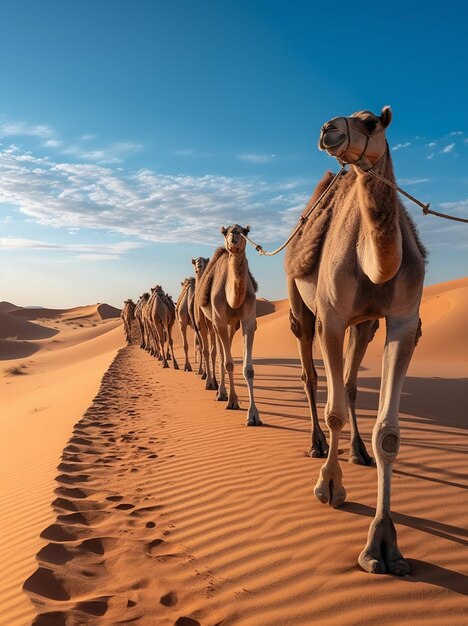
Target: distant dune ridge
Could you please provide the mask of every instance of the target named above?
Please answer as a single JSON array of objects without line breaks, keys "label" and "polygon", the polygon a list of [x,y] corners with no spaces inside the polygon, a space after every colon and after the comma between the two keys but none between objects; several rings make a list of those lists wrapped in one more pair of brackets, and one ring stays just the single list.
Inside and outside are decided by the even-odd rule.
[{"label": "distant dune ridge", "polygon": [[[306,456],[310,429],[295,338],[289,330],[289,302],[257,300],[258,328],[253,349],[258,401],[265,428],[246,429],[242,412],[225,411],[194,373],[161,369],[160,364],[136,345],[125,347],[119,309],[103,304],[63,309],[24,309],[0,302],[0,340],[2,416],[0,422],[1,493],[0,540],[3,567],[0,571],[1,624],[45,626],[87,624],[94,626],[134,623],[143,626],[175,625],[280,626],[379,624],[465,626],[468,609],[466,438],[468,371],[468,277],[425,288],[421,309],[424,333],[415,353],[403,391],[400,408],[402,443],[394,473],[393,509],[401,548],[413,567],[411,577],[371,576],[360,571],[355,559],[365,543],[369,520],[375,511],[376,469],[351,465],[341,456],[349,502],[338,511],[316,502],[312,490],[321,462]],[[358,419],[369,451],[377,404],[385,326],[383,322],[365,357],[358,381]],[[315,349],[319,376],[318,406],[321,420],[327,391],[318,344]],[[248,404],[246,387],[239,370],[236,379],[242,409]],[[240,332],[232,346],[237,359],[242,354]],[[22,367],[26,376],[8,375],[10,367]],[[349,428],[344,428],[342,449],[348,450]],[[176,357],[183,355],[176,331]]]}]

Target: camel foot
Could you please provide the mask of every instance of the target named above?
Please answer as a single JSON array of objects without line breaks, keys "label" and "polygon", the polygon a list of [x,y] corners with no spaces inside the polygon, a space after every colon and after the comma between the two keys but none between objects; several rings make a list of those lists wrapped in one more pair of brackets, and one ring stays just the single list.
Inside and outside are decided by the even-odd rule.
[{"label": "camel foot", "polygon": [[174,358],[173,363],[173,367],[175,370],[179,370],[180,369],[178,364],[176,360]]},{"label": "camel foot", "polygon": [[263,425],[262,420],[261,422],[257,409],[250,411],[249,412],[247,416],[246,425],[249,426],[261,426]]},{"label": "camel foot", "polygon": [[240,408],[237,398],[236,398],[232,400],[229,400],[228,404],[225,407],[226,410],[239,410]]},{"label": "camel foot", "polygon": [[165,368],[169,368],[169,366],[167,362],[168,361],[164,361],[162,367]]},{"label": "camel foot", "polygon": [[208,379],[205,385],[205,390],[217,390],[217,387],[213,381],[210,381]]},{"label": "camel foot", "polygon": [[191,367],[190,363],[186,363],[184,367],[184,371],[192,372],[190,371],[192,371],[192,367]]},{"label": "camel foot", "polygon": [[328,451],[329,449],[325,435],[321,429],[317,432],[313,431],[311,446],[309,450],[309,456],[312,458],[326,458],[328,455]]},{"label": "camel foot", "polygon": [[322,466],[319,477],[315,486],[314,493],[318,500],[324,504],[327,503],[334,508],[338,508],[339,506],[343,505],[346,499],[346,491],[342,483],[342,472],[338,462],[332,467]]},{"label": "camel foot", "polygon": [[206,372],[202,372],[201,377],[202,380],[206,380],[207,376]]},{"label": "camel foot", "polygon": [[360,436],[359,435],[351,441],[349,456],[348,462],[354,464],[362,465],[367,466],[375,466],[375,463],[371,456],[368,453],[365,445]]},{"label": "camel foot", "polygon": [[226,401],[228,400],[228,396],[226,392],[222,392],[218,390],[218,393],[216,399],[218,401]]},{"label": "camel foot", "polygon": [[368,539],[366,547],[361,553],[358,560],[359,564],[363,570],[369,573],[382,574],[386,573],[398,576],[404,576],[410,574],[410,567],[408,562],[402,555],[398,548],[396,530],[389,514],[384,514],[382,517],[374,519],[370,526]]}]

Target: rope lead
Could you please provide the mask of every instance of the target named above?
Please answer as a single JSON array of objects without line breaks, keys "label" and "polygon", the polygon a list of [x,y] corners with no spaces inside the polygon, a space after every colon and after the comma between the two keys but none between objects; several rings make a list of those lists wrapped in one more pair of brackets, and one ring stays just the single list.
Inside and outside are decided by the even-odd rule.
[{"label": "rope lead", "polygon": [[[261,245],[255,242],[245,235],[242,235],[247,242],[251,244],[260,255],[265,256],[274,256],[283,250],[301,230],[314,210],[328,193],[337,181],[340,176],[346,171],[346,164],[340,162],[341,167],[340,171],[336,174],[328,186],[305,215],[300,217],[296,226],[286,241],[279,247],[271,252],[265,251]],[[377,178],[403,195],[421,208],[424,216],[430,214],[442,218],[463,223],[468,223],[468,219],[454,216],[435,211],[430,208],[430,203],[425,204],[392,182],[376,172],[371,168],[366,170],[359,168],[363,171]]]}]

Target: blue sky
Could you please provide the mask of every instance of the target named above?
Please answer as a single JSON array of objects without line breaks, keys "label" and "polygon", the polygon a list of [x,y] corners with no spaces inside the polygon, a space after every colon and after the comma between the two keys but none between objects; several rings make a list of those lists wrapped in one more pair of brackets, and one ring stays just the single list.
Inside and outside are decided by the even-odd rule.
[{"label": "blue sky", "polygon": [[[0,48],[0,298],[24,305],[70,306],[100,301],[119,305],[125,297],[135,297],[157,281],[177,297],[181,279],[191,274],[191,257],[210,254],[221,241],[220,226],[235,223],[250,224],[252,237],[272,249],[286,237],[319,177],[336,164],[316,147],[320,126],[330,118],[363,109],[379,112],[384,104],[392,105],[394,118],[387,134],[399,183],[438,210],[468,217],[468,131],[466,123],[466,31],[468,8],[465,2],[330,3],[255,1],[198,1],[84,0],[77,2],[3,0]],[[430,251],[427,284],[468,275],[468,227],[419,215],[418,207],[409,208]],[[252,248],[248,257],[263,297],[278,298],[286,296],[282,254],[272,260],[258,257]]]}]

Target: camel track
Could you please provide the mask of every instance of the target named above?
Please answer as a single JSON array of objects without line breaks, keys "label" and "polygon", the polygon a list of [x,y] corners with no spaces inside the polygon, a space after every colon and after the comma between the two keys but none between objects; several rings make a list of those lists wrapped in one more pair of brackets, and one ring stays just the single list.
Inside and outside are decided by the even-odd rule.
[{"label": "camel track", "polygon": [[[355,562],[364,543],[375,502],[375,469],[342,464],[350,501],[338,512],[313,500],[312,489],[322,461],[305,457],[309,426],[296,366],[287,360],[256,366],[259,407],[270,427],[251,429],[244,427],[245,412],[225,412],[194,374],[161,369],[160,364],[134,345],[121,349],[104,376],[99,393],[76,426],[60,460],[55,502],[56,521],[42,531],[44,546],[37,555],[38,568],[23,586],[36,608],[35,626],[108,626],[131,623],[141,626],[284,626],[289,625],[416,624],[412,610],[418,598],[418,616],[426,624],[466,624],[468,577],[460,571],[460,551],[467,543],[462,500],[457,520],[448,521],[443,498],[458,497],[464,492],[454,479],[447,484],[402,471],[395,479],[394,505],[402,549],[411,560],[414,575],[402,580],[362,573]],[[412,469],[415,464],[458,466],[457,454],[462,454],[455,426],[439,433],[438,447],[411,447],[425,428],[435,428],[417,418],[402,420],[403,445],[399,470]],[[368,441],[373,420],[363,418],[363,434]],[[246,407],[247,394],[238,375],[241,406]],[[447,449],[452,461],[445,462]]]}]

